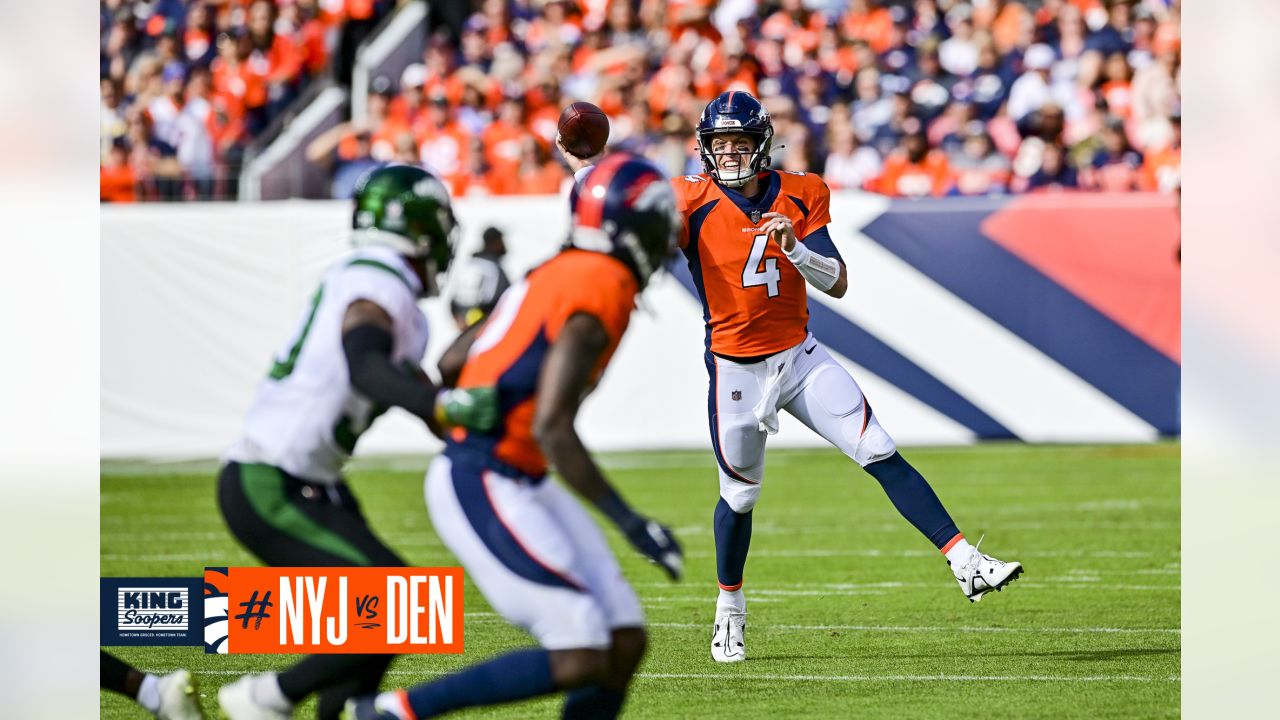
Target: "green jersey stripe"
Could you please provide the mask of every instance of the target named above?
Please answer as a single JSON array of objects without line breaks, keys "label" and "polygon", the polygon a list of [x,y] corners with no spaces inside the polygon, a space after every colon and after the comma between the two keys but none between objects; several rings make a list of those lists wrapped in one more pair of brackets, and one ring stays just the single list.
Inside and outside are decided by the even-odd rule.
[{"label": "green jersey stripe", "polygon": [[305,543],[327,552],[350,560],[357,565],[369,566],[373,563],[362,551],[344,537],[317,523],[289,501],[285,494],[283,476],[278,468],[262,464],[240,464],[242,488],[254,511],[266,522],[274,528]]},{"label": "green jersey stripe", "polygon": [[403,283],[412,292],[416,292],[415,288],[409,279],[408,279],[399,271],[387,264],[377,260],[369,258],[357,258],[348,263],[347,267],[365,266],[380,269],[393,275]]}]

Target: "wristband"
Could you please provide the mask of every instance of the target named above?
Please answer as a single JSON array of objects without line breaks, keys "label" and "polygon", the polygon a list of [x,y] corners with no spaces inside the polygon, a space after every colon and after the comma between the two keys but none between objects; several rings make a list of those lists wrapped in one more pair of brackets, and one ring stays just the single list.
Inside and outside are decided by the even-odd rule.
[{"label": "wristband", "polygon": [[813,252],[804,243],[797,240],[791,251],[784,251],[784,254],[792,263],[806,280],[818,288],[824,291],[831,289],[839,279],[840,271],[839,262]]}]

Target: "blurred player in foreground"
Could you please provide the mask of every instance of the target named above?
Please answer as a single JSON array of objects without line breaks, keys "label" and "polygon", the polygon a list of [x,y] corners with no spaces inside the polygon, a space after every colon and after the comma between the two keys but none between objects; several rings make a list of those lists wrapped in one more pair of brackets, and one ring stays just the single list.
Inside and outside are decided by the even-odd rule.
[{"label": "blurred player in foreground", "polygon": [[192,675],[186,670],[181,670],[162,676],[142,672],[104,651],[100,651],[100,687],[120,694],[136,702],[160,720],[203,720],[204,716],[197,700],[196,686]]},{"label": "blurred player in foreground", "polygon": [[833,297],[843,297],[849,284],[847,270],[828,233],[830,191],[818,175],[767,170],[773,130],[767,111],[747,92],[725,92],[706,106],[697,130],[698,147],[706,172],[672,180],[684,222],[680,242],[704,308],[707,332],[708,410],[714,453],[719,467],[720,497],[713,516],[719,593],[711,643],[711,655],[717,662],[743,661],[746,605],[742,585],[751,532],[751,519],[764,477],[765,438],[778,430],[778,409],[784,409],[842,451],[877,479],[899,512],[942,551],[965,595],[973,602],[1013,580],[1022,570],[1020,563],[1004,563],[982,553],[967,542],[925,479],[896,450],[894,442],[879,424],[857,383],[809,332],[806,283]]},{"label": "blurred player in foreground", "polygon": [[668,183],[652,164],[628,154],[613,154],[596,166],[571,196],[572,234],[564,249],[507,292],[470,347],[465,336],[442,358],[441,375],[455,374],[446,364],[463,362],[458,388],[497,386],[502,414],[500,428],[490,433],[454,430],[443,455],[434,460],[426,478],[426,499],[434,527],[497,613],[531,633],[542,647],[511,652],[425,685],[349,702],[347,717],[363,720],[406,720],[568,691],[563,718],[612,718],[618,715],[647,643],[641,606],[600,531],[580,503],[558,483],[546,478],[549,461],[567,484],[614,522],[636,549],[678,580],[682,566],[682,552],[670,530],[635,513],[601,474],[573,427],[581,399],[595,386],[624,334],[638,294],[674,248],[674,200]]},{"label": "blurred player in foreground", "polygon": [[[427,319],[418,306],[418,299],[438,293],[437,277],[450,264],[455,223],[445,185],[417,166],[394,165],[371,170],[356,187],[352,240],[356,249],[329,268],[292,337],[279,352],[248,413],[242,436],[229,450],[217,484],[219,504],[230,531],[247,548],[268,565],[304,567],[361,566],[404,566],[402,559],[372,532],[341,473],[361,434],[388,408],[396,405],[419,417],[439,436],[447,424],[464,423],[491,427],[498,417],[492,393],[476,392],[463,403],[453,391],[438,392],[420,368],[428,337]],[[232,720],[289,718],[294,705],[313,692],[319,693],[318,717],[337,718],[347,697],[375,691],[393,655],[311,655],[283,672],[243,677],[218,691],[220,708]]]}]

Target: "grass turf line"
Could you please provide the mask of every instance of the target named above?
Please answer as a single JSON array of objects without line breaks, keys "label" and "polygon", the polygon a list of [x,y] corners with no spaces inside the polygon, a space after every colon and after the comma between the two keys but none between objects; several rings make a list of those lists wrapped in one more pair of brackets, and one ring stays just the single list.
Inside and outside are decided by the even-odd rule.
[{"label": "grass turf line", "polygon": [[[651,648],[626,709],[628,718],[701,718],[711,713],[819,718],[870,717],[952,718],[978,708],[985,716],[1064,718],[1177,717],[1180,699],[1179,445],[1167,443],[1141,446],[1035,446],[1003,444],[903,452],[927,476],[971,542],[986,531],[983,549],[1003,559],[1020,559],[1028,572],[1006,591],[973,605],[964,600],[940,556],[896,513],[873,479],[835,451],[771,451],[747,569],[749,662],[722,667],[709,660],[708,635],[715,590],[711,517],[717,489],[711,457],[700,453],[631,453],[602,456],[611,477],[638,509],[675,527],[689,556],[685,582],[669,584],[611,529],[605,529],[651,620]],[[106,576],[199,576],[204,565],[257,564],[227,533],[216,510],[212,467],[198,464],[172,468],[108,462],[103,465],[101,512],[102,573]],[[421,496],[423,460],[381,469],[375,461],[355,464],[350,480],[374,528],[413,564],[456,564],[432,531]],[[473,585],[469,584],[466,655],[404,657],[394,662],[386,686],[408,685],[529,642],[525,634],[492,615]],[[113,648],[117,655],[149,671],[188,667],[198,674],[206,713],[216,718],[216,688],[240,672],[284,667],[291,656],[207,656],[196,648]],[[457,715],[466,718],[557,718],[559,697]],[[146,718],[141,709],[104,691],[103,718]],[[309,703],[296,716],[315,716]]]}]

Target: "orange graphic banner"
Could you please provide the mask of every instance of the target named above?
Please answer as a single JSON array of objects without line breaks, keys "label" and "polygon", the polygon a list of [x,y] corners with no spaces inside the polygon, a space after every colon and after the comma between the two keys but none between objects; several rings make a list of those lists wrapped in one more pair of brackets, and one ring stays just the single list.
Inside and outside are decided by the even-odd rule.
[{"label": "orange graphic banner", "polygon": [[219,653],[343,653],[454,654],[464,652],[464,603],[462,568],[293,568],[235,567],[231,568],[205,568],[205,597],[206,650]]}]

